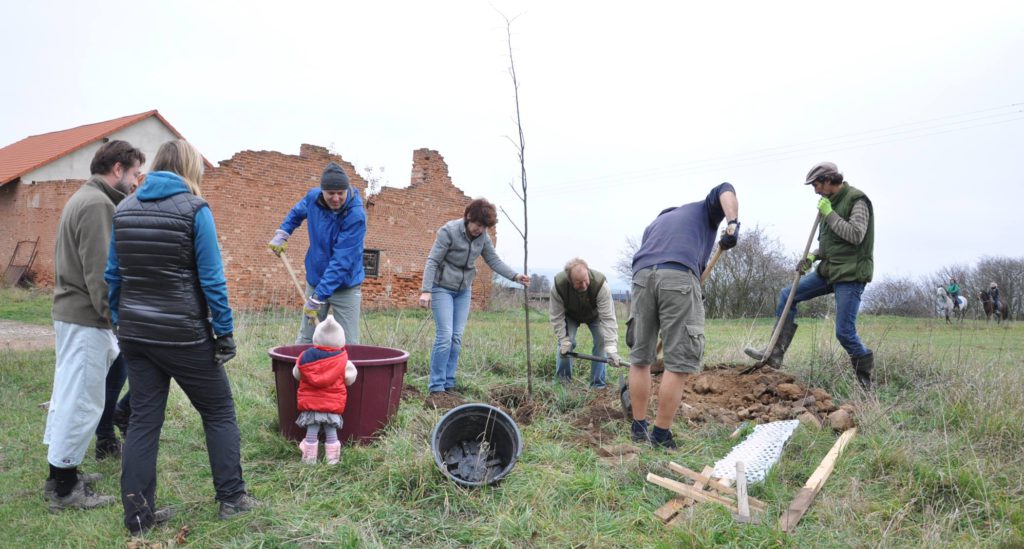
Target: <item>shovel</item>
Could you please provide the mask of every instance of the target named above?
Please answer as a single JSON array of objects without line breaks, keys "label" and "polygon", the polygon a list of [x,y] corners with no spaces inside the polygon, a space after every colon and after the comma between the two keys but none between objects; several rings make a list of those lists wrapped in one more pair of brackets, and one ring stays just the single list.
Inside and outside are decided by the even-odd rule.
[{"label": "shovel", "polygon": [[286,255],[283,250],[279,255],[285,266],[300,296],[302,302],[305,302],[307,298],[303,287],[300,283],[297,276]]},{"label": "shovel", "polygon": [[[778,317],[773,333],[765,352],[765,356],[762,360],[747,368],[743,369],[740,373],[742,375],[750,374],[759,370],[765,366],[771,351],[774,347],[781,333],[783,325],[789,314],[789,310],[793,303],[801,274],[798,263],[798,267],[795,271],[791,288],[785,306],[782,310],[783,314]],[[804,251],[801,257],[801,262],[806,258],[809,253],[812,243],[822,217],[820,213],[818,213],[811,231],[806,243]]]},{"label": "shovel", "polygon": [[[579,359],[587,360],[600,363],[611,364],[610,360],[607,358],[586,354],[574,352],[568,352],[567,356]],[[623,367],[627,367],[631,366],[628,363],[620,362],[619,366]]]}]

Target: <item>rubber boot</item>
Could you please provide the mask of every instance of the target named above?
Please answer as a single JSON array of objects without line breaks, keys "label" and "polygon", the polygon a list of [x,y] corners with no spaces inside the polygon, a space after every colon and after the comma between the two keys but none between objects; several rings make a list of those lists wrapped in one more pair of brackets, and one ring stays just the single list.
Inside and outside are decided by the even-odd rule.
[{"label": "rubber boot", "polygon": [[309,464],[315,464],[317,460],[318,450],[319,446],[317,442],[310,443],[303,439],[298,445],[302,455],[302,463]]},{"label": "rubber boot", "polygon": [[869,351],[867,354],[860,357],[855,357],[851,356],[851,361],[855,371],[858,382],[865,391],[870,391],[872,387],[871,373],[874,366],[874,361],[873,352]]},{"label": "rubber boot", "polygon": [[341,441],[331,443],[325,443],[325,460],[328,465],[334,465],[339,463],[341,451]]},{"label": "rubber boot", "polygon": [[774,368],[781,368],[784,356],[795,334],[798,325],[794,323],[787,323],[783,327],[778,339],[770,354],[767,353],[767,349],[759,350],[751,347],[745,348],[744,353],[760,362],[764,362],[768,365]]}]

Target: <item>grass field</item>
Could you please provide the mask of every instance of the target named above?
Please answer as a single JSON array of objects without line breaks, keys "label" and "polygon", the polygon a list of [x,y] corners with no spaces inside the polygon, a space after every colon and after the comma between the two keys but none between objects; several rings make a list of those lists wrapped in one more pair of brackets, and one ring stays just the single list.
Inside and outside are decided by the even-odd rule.
[{"label": "grass field", "polygon": [[[724,508],[700,504],[679,528],[667,529],[652,514],[672,493],[644,481],[647,472],[668,476],[669,459],[696,470],[723,457],[733,445],[728,425],[677,423],[674,430],[680,449],[672,453],[643,448],[638,464],[607,465],[581,443],[572,424],[590,395],[581,380],[567,391],[552,384],[554,343],[544,314],[532,315],[535,414],[532,423],[521,426],[526,445],[520,461],[499,486],[467,491],[445,480],[434,466],[427,439],[441,412],[424,409],[420,400],[405,400],[382,438],[374,445],[345,448],[340,466],[302,466],[296,447],[278,436],[273,378],[266,350],[294,339],[296,311],[238,315],[235,327],[240,356],[228,365],[242,433],[243,466],[250,491],[267,505],[234,521],[218,521],[200,420],[181,392],[173,389],[161,442],[158,501],[178,510],[169,526],[152,531],[146,541],[168,543],[184,524],[189,547],[379,547],[479,546],[484,547],[680,547],[1021,546],[1024,542],[1024,373],[1024,326],[1015,322],[998,327],[973,320],[952,327],[931,319],[862,317],[861,335],[876,352],[878,391],[869,397],[855,390],[849,362],[835,341],[829,319],[803,319],[787,361],[787,370],[857,407],[860,429],[794,534],[776,531],[777,518],[833,444],[835,433],[799,428],[766,481],[751,487],[750,494],[770,504],[765,524],[737,525]],[[119,506],[50,516],[41,494],[47,468],[41,439],[46,415],[37,405],[49,399],[54,351],[4,352],[0,361],[0,489],[1,545],[113,547],[128,541]],[[526,359],[522,311],[472,313],[465,337],[458,389],[470,399],[486,401],[493,387],[525,382]],[[405,382],[425,392],[433,325],[424,312],[368,313],[362,343],[399,347],[412,353]],[[739,350],[751,340],[761,344],[770,334],[769,319],[709,321],[705,364],[748,362]],[[47,295],[5,293],[0,318],[46,324],[49,304]],[[118,462],[95,462],[90,451],[82,468],[107,475],[97,486],[102,493],[118,494]],[[628,424],[616,420],[605,427],[627,444]]]}]

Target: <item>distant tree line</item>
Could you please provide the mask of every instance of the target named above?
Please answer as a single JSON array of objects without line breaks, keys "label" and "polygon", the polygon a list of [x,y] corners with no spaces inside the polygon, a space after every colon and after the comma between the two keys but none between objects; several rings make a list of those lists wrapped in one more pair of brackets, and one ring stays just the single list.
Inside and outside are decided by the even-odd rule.
[{"label": "distant tree line", "polygon": [[979,293],[988,290],[991,282],[996,282],[999,288],[1001,301],[1007,304],[1011,318],[1018,320],[1024,319],[1024,257],[987,256],[980,259],[975,266],[955,264],[944,267],[933,273],[918,278],[904,277],[886,277],[869,285],[864,297],[862,308],[867,313],[922,317],[935,316],[938,288],[945,288],[951,278],[956,278],[961,288],[960,294],[968,299],[968,316],[978,318],[985,316]]},{"label": "distant tree line", "polygon": [[[969,300],[968,315],[977,319],[985,316],[979,296],[994,280],[999,286],[1001,300],[1008,304],[1011,319],[1024,319],[1024,258],[997,257],[984,257],[974,266],[954,264],[922,277],[884,277],[869,283],[862,299],[862,312],[869,314],[888,314],[904,316],[927,317],[936,315],[937,289],[947,285],[951,277],[955,277],[961,287],[960,293]],[[724,253],[704,287],[706,316],[710,318],[732,318],[773,316],[780,290],[792,284],[797,255],[788,252],[777,239],[769,237],[760,226],[745,228],[736,247]],[[637,237],[627,237],[613,270],[624,282],[632,279],[632,259],[641,242]],[[800,304],[800,316],[824,316],[834,312],[834,299],[817,299]]]}]

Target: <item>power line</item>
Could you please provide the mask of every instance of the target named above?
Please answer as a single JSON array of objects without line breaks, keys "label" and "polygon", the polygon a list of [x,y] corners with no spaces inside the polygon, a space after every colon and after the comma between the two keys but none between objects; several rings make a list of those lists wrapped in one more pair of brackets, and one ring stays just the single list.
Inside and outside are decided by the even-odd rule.
[{"label": "power line", "polygon": [[[568,193],[580,190],[607,187],[629,182],[706,172],[719,169],[750,166],[779,161],[813,152],[834,152],[914,139],[935,135],[1013,122],[1023,120],[1024,103],[1014,103],[1006,106],[979,110],[907,123],[782,146],[771,147],[730,155],[690,161],[645,169],[572,180],[556,187],[538,188],[535,193],[542,196]],[[985,123],[977,123],[993,119],[997,120]],[[948,120],[938,124],[933,122]]]}]

